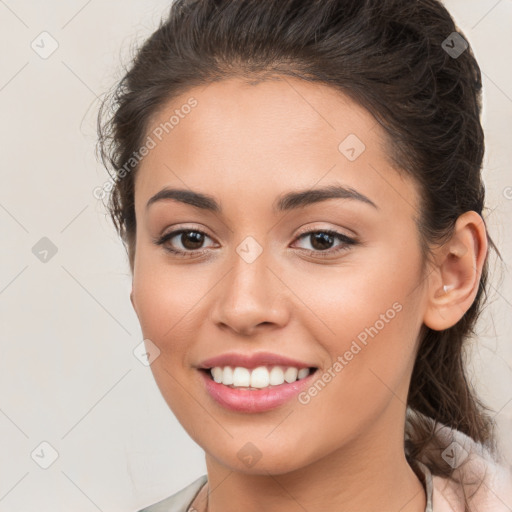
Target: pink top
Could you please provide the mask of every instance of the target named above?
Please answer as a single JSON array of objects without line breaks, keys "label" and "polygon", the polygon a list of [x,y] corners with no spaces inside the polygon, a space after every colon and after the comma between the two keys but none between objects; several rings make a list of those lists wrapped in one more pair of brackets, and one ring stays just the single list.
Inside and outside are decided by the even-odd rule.
[{"label": "pink top", "polygon": [[[464,501],[464,491],[471,512],[512,512],[512,467],[505,462],[494,459],[489,451],[481,445],[459,431],[450,429],[445,426],[440,426],[436,431],[443,441],[445,448],[441,455],[447,464],[451,465],[454,469],[451,479],[445,478],[431,474],[426,466],[419,464],[425,475],[427,495],[430,480],[432,489],[432,510],[427,507],[426,512],[465,512]],[[464,481],[464,490],[461,484],[457,483],[454,479]]]}]

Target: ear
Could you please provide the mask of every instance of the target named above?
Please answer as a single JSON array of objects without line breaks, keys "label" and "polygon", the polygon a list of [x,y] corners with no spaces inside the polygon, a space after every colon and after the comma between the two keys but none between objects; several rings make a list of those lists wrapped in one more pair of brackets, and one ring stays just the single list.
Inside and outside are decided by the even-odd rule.
[{"label": "ear", "polygon": [[440,247],[435,249],[435,266],[428,279],[427,303],[423,320],[425,325],[434,330],[443,330],[455,325],[470,307],[474,301],[479,287],[480,279],[488,248],[486,227],[482,218],[476,211],[467,211],[457,219],[451,239]]}]

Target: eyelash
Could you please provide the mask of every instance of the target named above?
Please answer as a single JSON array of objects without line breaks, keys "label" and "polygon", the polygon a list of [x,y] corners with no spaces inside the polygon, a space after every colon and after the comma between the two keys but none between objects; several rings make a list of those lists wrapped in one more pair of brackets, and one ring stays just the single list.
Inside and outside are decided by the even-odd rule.
[{"label": "eyelash", "polygon": [[[300,249],[310,255],[324,257],[328,257],[349,250],[350,247],[358,244],[356,240],[334,230],[326,229],[318,229],[304,232],[298,235],[295,240],[299,240],[313,234],[323,233],[338,239],[345,244],[333,249],[328,249],[324,251],[305,249]],[[168,252],[178,257],[188,258],[193,257],[198,257],[207,252],[207,249],[199,250],[190,250],[184,251],[176,249],[164,244],[173,238],[181,234],[191,232],[200,234],[210,238],[208,234],[199,229],[184,228],[176,230],[168,233],[159,238],[152,240],[156,245],[161,246]]]}]

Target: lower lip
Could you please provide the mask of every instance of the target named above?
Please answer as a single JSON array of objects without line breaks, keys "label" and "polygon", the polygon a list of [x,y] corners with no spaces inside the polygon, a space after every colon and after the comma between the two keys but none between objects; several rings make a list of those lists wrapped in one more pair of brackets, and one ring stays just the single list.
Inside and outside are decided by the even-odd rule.
[{"label": "lower lip", "polygon": [[204,381],[206,389],[210,396],[221,405],[231,410],[239,412],[253,413],[262,412],[276,408],[282,405],[300,393],[304,388],[308,386],[315,372],[300,380],[290,383],[284,383],[278,386],[273,386],[256,390],[252,390],[241,388],[233,388],[216,382],[204,371],[200,371]]}]

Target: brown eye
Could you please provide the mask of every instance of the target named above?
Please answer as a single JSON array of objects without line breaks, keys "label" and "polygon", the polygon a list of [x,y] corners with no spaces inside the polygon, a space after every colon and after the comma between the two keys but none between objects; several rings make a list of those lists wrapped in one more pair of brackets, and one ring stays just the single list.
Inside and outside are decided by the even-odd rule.
[{"label": "brown eye", "polygon": [[311,244],[315,249],[320,250],[325,250],[329,249],[332,244],[334,240],[333,236],[323,232],[319,232],[312,235],[308,235],[311,237]]},{"label": "brown eye", "polygon": [[194,229],[182,229],[170,232],[164,235],[160,239],[154,240],[154,244],[163,246],[165,250],[174,254],[182,256],[194,256],[196,252],[204,252],[202,247],[205,241],[205,238],[211,239],[207,234],[200,230]]},{"label": "brown eye", "polygon": [[[350,246],[357,245],[357,241],[343,234],[333,230],[314,230],[301,234],[296,240],[309,240],[312,249],[302,247],[301,249],[312,255],[322,257],[335,255],[343,251],[350,249]],[[337,239],[340,242],[337,247],[332,245],[336,242]]]},{"label": "brown eye", "polygon": [[196,231],[189,231],[181,233],[179,240],[185,249],[194,250],[199,249],[204,242],[204,234]]}]

